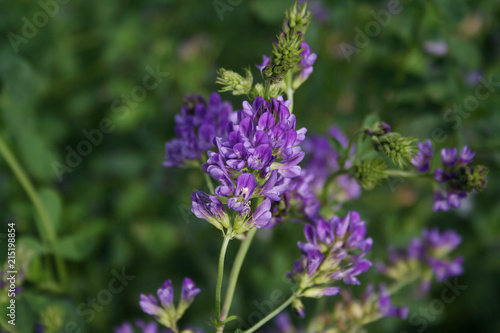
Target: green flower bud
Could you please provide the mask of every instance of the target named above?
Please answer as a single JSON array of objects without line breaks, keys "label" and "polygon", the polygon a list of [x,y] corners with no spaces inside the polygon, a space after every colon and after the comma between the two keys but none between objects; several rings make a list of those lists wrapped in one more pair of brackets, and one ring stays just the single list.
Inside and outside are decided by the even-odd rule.
[{"label": "green flower bud", "polygon": [[303,37],[309,24],[312,15],[306,9],[306,3],[298,8],[296,2],[293,7],[286,11],[282,31],[277,37],[276,41],[273,45],[273,50],[269,65],[264,68],[262,73],[265,80],[274,83],[280,82],[290,70],[294,69],[299,63],[301,59]]},{"label": "green flower bud", "polygon": [[300,299],[295,299],[292,303],[292,307],[293,309],[299,317],[303,318],[305,315],[305,308],[303,304]]},{"label": "green flower bud", "polygon": [[218,92],[225,92],[230,91],[234,95],[238,95],[249,94],[252,88],[253,81],[253,77],[249,68],[245,69],[246,78],[237,73],[233,71],[222,68],[218,70],[218,77],[215,82],[223,86]]},{"label": "green flower bud", "polygon": [[373,160],[368,159],[364,159],[356,163],[353,168],[351,174],[362,187],[366,190],[370,190],[380,183],[383,179],[387,178],[385,171],[387,167],[382,158],[379,157]]},{"label": "green flower bud", "polygon": [[474,190],[478,191],[482,191],[487,185],[487,177],[489,170],[488,168],[481,165],[471,167],[463,168],[459,169],[459,182],[460,182],[459,186],[466,192],[470,192]]},{"label": "green flower bud", "polygon": [[[255,99],[258,96],[266,96],[265,93],[265,89],[263,85],[259,83],[258,82],[253,88],[249,95],[251,99]],[[268,95],[267,96],[269,97],[276,98],[282,94],[282,90],[279,84],[271,84],[269,87]]]},{"label": "green flower bud", "polygon": [[403,137],[398,133],[391,132],[380,136],[374,135],[371,136],[371,140],[376,150],[381,152],[391,158],[392,162],[400,167],[404,166],[409,161],[413,158],[413,154],[415,153],[415,147],[411,144],[417,140],[410,137]]}]

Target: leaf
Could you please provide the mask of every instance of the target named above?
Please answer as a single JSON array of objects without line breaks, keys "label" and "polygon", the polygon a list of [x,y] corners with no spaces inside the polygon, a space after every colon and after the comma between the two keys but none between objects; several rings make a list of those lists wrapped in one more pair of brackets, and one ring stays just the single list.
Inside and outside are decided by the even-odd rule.
[{"label": "leaf", "polygon": [[24,236],[18,240],[18,248],[20,249],[24,249],[24,251],[28,251],[30,256],[34,259],[35,258],[42,254],[44,251],[43,245],[41,244],[39,240],[30,236]]},{"label": "leaf", "polygon": [[84,226],[84,228],[79,230],[71,235],[61,238],[52,249],[53,253],[67,259],[77,261],[83,260],[89,256],[95,248],[97,244],[97,239],[104,229],[105,225],[102,221],[96,221],[94,224]]},{"label": "leaf", "polygon": [[380,119],[378,115],[372,114],[368,114],[364,119],[362,124],[362,128],[370,127],[376,123],[380,121]]},{"label": "leaf", "polygon": [[39,191],[39,193],[42,203],[46,209],[50,218],[50,219],[54,233],[56,234],[59,228],[62,206],[62,201],[58,193],[54,190],[50,188],[44,188]]}]

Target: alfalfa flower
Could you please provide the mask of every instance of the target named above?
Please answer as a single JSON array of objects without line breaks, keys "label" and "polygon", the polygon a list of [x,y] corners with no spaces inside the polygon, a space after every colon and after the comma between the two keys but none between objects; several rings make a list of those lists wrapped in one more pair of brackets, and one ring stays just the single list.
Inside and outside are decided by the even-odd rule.
[{"label": "alfalfa flower", "polygon": [[480,165],[474,166],[469,166],[476,154],[465,145],[459,155],[456,148],[447,149],[445,148],[441,150],[442,168],[434,171],[434,179],[445,186],[445,192],[439,189],[434,192],[434,211],[441,210],[446,211],[452,208],[459,208],[462,200],[467,197],[467,193],[475,191],[482,191],[487,185],[488,168]]},{"label": "alfalfa flower", "polygon": [[290,276],[293,282],[299,285],[298,297],[311,297],[315,298],[334,295],[340,293],[341,287],[331,285],[340,280],[347,284],[360,284],[357,276],[367,271],[371,266],[371,262],[364,258],[367,252],[371,249],[372,239],[366,237],[366,223],[361,220],[357,212],[351,211],[343,218],[335,216],[328,221],[322,219],[318,220],[315,226],[308,224],[303,228],[307,243],[298,242],[298,246],[302,252],[302,257],[295,262]]},{"label": "alfalfa flower", "polygon": [[206,152],[214,146],[213,140],[215,136],[223,137],[227,134],[226,128],[230,121],[235,119],[235,114],[230,103],[222,100],[220,96],[216,93],[212,93],[208,102],[199,95],[192,95],[186,96],[180,114],[175,115],[175,130],[176,138],[166,143],[166,154],[163,166],[168,168],[179,167],[186,167],[194,162],[199,165],[206,156]]},{"label": "alfalfa flower", "polygon": [[171,329],[176,332],[178,331],[177,326],[177,322],[183,315],[186,310],[191,304],[193,302],[194,298],[200,291],[191,279],[186,277],[183,282],[180,300],[176,308],[174,304],[174,292],[171,280],[167,280],[163,283],[162,287],[157,290],[157,297],[141,294],[139,305],[144,312],[152,316],[160,323],[166,327]]},{"label": "alfalfa flower", "polygon": [[[264,101],[262,97],[258,97],[251,105],[246,101],[238,114],[238,121],[228,126],[228,134],[224,137],[215,137],[217,152],[209,152],[207,162],[202,165],[203,171],[221,184],[215,188],[215,193],[220,200],[226,202],[228,209],[236,212],[231,230],[237,234],[242,233],[253,227],[261,228],[267,225],[272,215],[270,211],[272,201],[279,201],[288,186],[285,180],[299,176],[302,170],[298,164],[305,156],[299,145],[305,138],[306,129],[295,130],[296,120],[294,115],[290,114],[287,101],[279,100]],[[225,222],[220,224],[227,228]],[[218,211],[220,207],[217,203]]]},{"label": "alfalfa flower", "polygon": [[415,238],[411,239],[407,248],[398,250],[390,249],[389,254],[390,264],[387,265],[383,264],[378,265],[379,271],[396,280],[406,279],[412,276],[420,277],[421,283],[422,290],[428,290],[433,275],[439,283],[451,277],[461,275],[463,272],[462,262],[464,257],[460,256],[451,257],[451,252],[455,250],[461,242],[461,238],[456,232],[449,230],[441,232],[436,228],[432,229],[424,229],[420,238]]}]

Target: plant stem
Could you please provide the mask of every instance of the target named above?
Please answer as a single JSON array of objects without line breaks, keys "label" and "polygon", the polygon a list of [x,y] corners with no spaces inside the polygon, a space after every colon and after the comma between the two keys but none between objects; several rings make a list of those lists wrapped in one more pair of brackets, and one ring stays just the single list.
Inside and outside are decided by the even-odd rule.
[{"label": "plant stem", "polygon": [[349,169],[340,169],[335,172],[328,177],[323,188],[322,197],[323,204],[327,204],[328,202],[328,190],[331,183],[339,176],[343,174],[345,174],[349,172]]},{"label": "plant stem", "polygon": [[354,133],[352,137],[350,139],[346,151],[345,149],[345,154],[342,158],[339,163],[339,167],[341,170],[344,169],[346,160],[348,159],[352,146],[353,143],[356,137],[360,134],[364,133],[364,131],[362,130],[358,130],[358,131]]},{"label": "plant stem", "polygon": [[207,185],[212,195],[213,194],[215,193],[214,186],[210,177],[207,173],[203,172],[205,179]]},{"label": "plant stem", "polygon": [[251,243],[257,231],[257,228],[252,228],[247,234],[245,240],[243,240],[241,244],[236,257],[230,274],[229,283],[226,293],[221,316],[221,321],[225,320],[229,312],[234,294],[237,282],[242,265],[247,253]]},{"label": "plant stem", "polygon": [[[27,175],[2,137],[0,135],[0,152],[4,157],[7,163],[10,167],[34,206],[39,216],[40,223],[36,223],[37,228],[42,239],[48,245],[53,246],[56,242],[56,235],[54,229],[52,228],[53,224],[50,220],[50,216],[42,202],[39,196]],[[54,255],[59,278],[62,285],[65,286],[67,279],[67,275],[64,262],[61,258],[56,255]]]},{"label": "plant stem", "polygon": [[287,97],[291,102],[290,106],[288,108],[291,115],[293,112],[293,101],[294,91],[292,81],[292,71],[290,71],[287,73],[286,80],[287,92]]},{"label": "plant stem", "polygon": [[219,259],[218,274],[216,290],[216,322],[218,323],[217,328],[218,333],[219,331],[219,327],[222,327],[220,323],[221,315],[221,293],[223,278],[224,265],[225,257],[227,250],[229,242],[231,239],[230,232],[229,230],[225,236],[224,235],[224,240],[222,245]]},{"label": "plant stem", "polygon": [[270,313],[256,324],[244,332],[245,333],[250,333],[254,332],[270,320],[277,315],[292,303],[297,297],[298,296],[294,293],[281,305],[273,311]]},{"label": "plant stem", "polygon": [[393,169],[389,169],[384,172],[389,176],[404,177],[408,178],[419,177],[432,177],[432,174],[428,173],[420,173],[411,171],[399,170]]}]

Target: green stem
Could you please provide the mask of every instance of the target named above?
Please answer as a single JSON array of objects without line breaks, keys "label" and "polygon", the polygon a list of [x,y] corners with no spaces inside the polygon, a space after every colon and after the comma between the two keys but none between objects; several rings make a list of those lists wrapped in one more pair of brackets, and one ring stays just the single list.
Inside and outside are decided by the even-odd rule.
[{"label": "green stem", "polygon": [[281,305],[273,311],[270,313],[256,324],[244,332],[245,333],[250,333],[254,332],[270,320],[277,315],[292,303],[297,297],[298,296],[294,293]]},{"label": "green stem", "polygon": [[230,309],[236,286],[239,275],[242,265],[247,253],[251,243],[257,231],[257,228],[252,228],[247,234],[245,239],[241,244],[236,257],[230,274],[229,283],[226,293],[221,316],[221,321],[224,321],[228,315]]},{"label": "green stem", "polygon": [[387,291],[390,295],[394,294],[399,291],[406,286],[418,280],[422,276],[420,272],[411,275],[407,278],[400,281],[392,285],[387,290]]},{"label": "green stem", "polygon": [[389,169],[384,172],[389,176],[402,177],[410,178],[421,177],[433,177],[433,175],[429,173],[421,173],[410,171],[391,169]]},{"label": "green stem", "polygon": [[212,195],[213,194],[215,193],[214,186],[210,177],[207,173],[203,172],[205,179],[207,185]]},{"label": "green stem", "polygon": [[349,169],[340,169],[329,176],[325,182],[325,184],[323,188],[322,196],[322,200],[324,204],[327,204],[328,202],[328,190],[331,183],[340,175],[345,174],[349,172]]},{"label": "green stem", "polygon": [[220,322],[221,318],[221,293],[223,278],[224,265],[225,257],[227,250],[230,239],[231,241],[230,231],[228,231],[224,238],[220,253],[218,270],[218,274],[216,290],[216,319],[218,330],[217,328],[217,332],[221,326]]},{"label": "green stem", "polygon": [[[52,247],[56,242],[56,235],[52,227],[53,224],[50,220],[50,216],[42,202],[39,196],[24,170],[22,168],[12,152],[1,136],[0,137],[0,152],[4,157],[7,163],[10,167],[34,206],[39,216],[40,223],[36,223],[39,232],[44,242]],[[64,287],[66,285],[67,277],[64,261],[55,254],[55,260],[58,273],[61,282]]]},{"label": "green stem", "polygon": [[[421,276],[420,272],[411,275],[407,278],[400,281],[394,284],[387,289],[387,293],[388,292],[390,296],[396,293],[406,286],[418,280]],[[379,314],[368,318],[362,321],[357,328],[361,328],[363,326],[376,321],[384,317],[380,314]],[[375,301],[375,298],[372,298],[373,301]]]},{"label": "green stem", "polygon": [[344,169],[346,160],[348,159],[352,146],[353,143],[356,137],[360,134],[364,133],[364,131],[362,130],[358,130],[357,132],[353,134],[349,141],[348,146],[343,157],[342,158],[339,163],[339,167],[341,170]]},{"label": "green stem", "polygon": [[293,114],[293,103],[294,91],[292,81],[292,75],[293,75],[292,71],[290,71],[287,73],[286,80],[287,92],[287,97],[291,102],[290,106],[288,108],[291,114],[292,112]]}]

